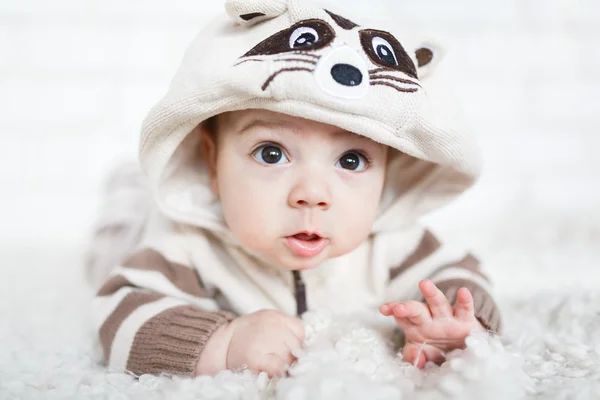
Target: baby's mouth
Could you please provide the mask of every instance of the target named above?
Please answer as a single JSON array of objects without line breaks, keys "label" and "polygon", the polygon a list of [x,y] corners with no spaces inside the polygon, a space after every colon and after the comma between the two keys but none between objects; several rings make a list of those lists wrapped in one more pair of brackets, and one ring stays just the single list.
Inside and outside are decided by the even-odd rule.
[{"label": "baby's mouth", "polygon": [[330,241],[315,233],[310,233],[302,232],[285,238],[285,243],[292,252],[301,257],[312,257],[320,254]]},{"label": "baby's mouth", "polygon": [[291,236],[300,240],[307,241],[317,240],[321,237],[317,234],[312,234],[302,233],[298,233],[298,234]]}]

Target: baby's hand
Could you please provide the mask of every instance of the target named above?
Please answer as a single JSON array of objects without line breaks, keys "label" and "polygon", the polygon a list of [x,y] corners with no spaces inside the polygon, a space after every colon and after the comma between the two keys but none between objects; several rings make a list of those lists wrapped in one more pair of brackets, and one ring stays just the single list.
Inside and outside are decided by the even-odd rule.
[{"label": "baby's hand", "polygon": [[261,310],[254,313],[236,318],[227,325],[213,334],[207,344],[199,361],[196,374],[214,374],[224,369],[247,368],[256,372],[265,371],[270,376],[283,376],[287,367],[295,360],[295,356],[290,352],[294,349],[300,348],[304,339],[305,330],[301,320],[287,315],[275,310]]},{"label": "baby's hand", "polygon": [[399,327],[404,331],[406,342],[402,352],[404,360],[415,364],[418,368],[422,368],[428,360],[440,364],[444,361],[444,353],[465,346],[465,339],[473,330],[484,329],[474,315],[473,299],[468,289],[463,287],[458,290],[456,303],[453,309],[443,293],[430,280],[424,280],[419,283],[419,287],[425,298],[427,304],[417,301],[395,302],[388,302],[380,307],[380,312],[386,316],[394,316]]}]

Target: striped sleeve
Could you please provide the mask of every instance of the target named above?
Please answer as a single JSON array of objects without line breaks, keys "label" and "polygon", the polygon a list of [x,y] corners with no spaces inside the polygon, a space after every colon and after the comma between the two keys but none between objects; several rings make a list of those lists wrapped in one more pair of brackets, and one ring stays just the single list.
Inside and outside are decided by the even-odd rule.
[{"label": "striped sleeve", "polygon": [[423,297],[418,288],[418,282],[423,279],[431,279],[445,295],[451,304],[455,303],[458,289],[465,286],[471,293],[474,300],[475,316],[485,328],[492,332],[499,333],[501,328],[500,312],[492,295],[492,290],[489,278],[483,273],[479,260],[470,253],[452,248],[441,243],[430,230],[423,230],[412,251],[400,262],[390,268],[389,274],[388,297],[393,297],[397,294],[403,297],[408,293],[408,297],[424,301]]},{"label": "striped sleeve", "polygon": [[99,290],[94,300],[95,319],[105,360],[110,370],[129,371],[137,375],[147,373],[192,376],[203,349],[210,336],[222,325],[227,323],[235,317],[233,313],[220,309],[217,303],[219,292],[205,289],[195,269],[169,259],[156,249],[145,247],[128,257],[115,269]]}]

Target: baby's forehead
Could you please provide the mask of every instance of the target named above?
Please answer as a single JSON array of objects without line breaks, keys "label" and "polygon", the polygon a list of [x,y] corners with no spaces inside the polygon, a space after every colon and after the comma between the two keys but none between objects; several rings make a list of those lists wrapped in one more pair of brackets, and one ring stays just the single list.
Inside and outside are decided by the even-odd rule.
[{"label": "baby's forehead", "polygon": [[359,142],[374,143],[372,140],[366,137],[343,129],[336,126],[323,123],[316,121],[274,112],[267,110],[244,110],[226,113],[221,115],[222,121],[222,127],[227,129],[229,133],[241,135],[254,131],[265,131],[277,133],[296,135],[301,135],[304,133],[318,133],[330,140],[342,140],[346,141],[350,140]]}]

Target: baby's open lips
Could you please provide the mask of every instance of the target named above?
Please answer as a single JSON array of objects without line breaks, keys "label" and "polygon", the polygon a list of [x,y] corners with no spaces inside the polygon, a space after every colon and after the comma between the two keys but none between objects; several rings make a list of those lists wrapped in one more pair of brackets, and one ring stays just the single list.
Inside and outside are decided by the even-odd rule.
[{"label": "baby's open lips", "polygon": [[299,240],[308,241],[312,241],[321,239],[322,237],[319,233],[313,232],[303,231],[287,237],[292,237],[297,239]]},{"label": "baby's open lips", "polygon": [[292,252],[301,257],[312,257],[317,255],[329,244],[329,239],[322,237],[319,233],[303,231],[286,237],[285,243]]}]

